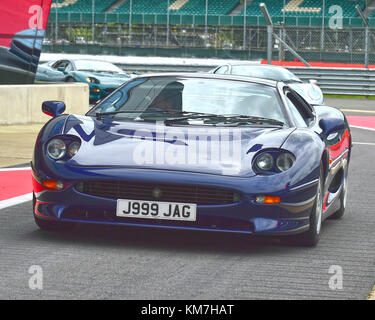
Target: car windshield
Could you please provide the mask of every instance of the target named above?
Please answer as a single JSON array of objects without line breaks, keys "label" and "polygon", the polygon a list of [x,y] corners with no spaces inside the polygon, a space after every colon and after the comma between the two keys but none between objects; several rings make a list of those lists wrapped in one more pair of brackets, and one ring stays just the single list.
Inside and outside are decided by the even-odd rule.
[{"label": "car windshield", "polygon": [[220,79],[169,77],[157,77],[139,78],[129,82],[95,107],[87,115],[110,117],[117,119],[158,121],[180,121],[186,124],[218,125],[222,124],[233,125],[252,125],[255,121],[267,123],[278,124],[283,124],[285,120],[281,105],[275,88],[264,85],[238,81]]},{"label": "car windshield", "polygon": [[302,81],[297,77],[293,73],[286,69],[278,67],[255,66],[237,65],[233,65],[232,68],[231,74],[236,75],[251,76],[251,77],[267,79],[277,81],[282,81],[286,83],[293,83],[297,82],[301,83]]},{"label": "car windshield", "polygon": [[86,71],[99,72],[120,73],[124,73],[121,69],[111,63],[103,61],[87,60],[75,60],[74,63],[78,71]]}]

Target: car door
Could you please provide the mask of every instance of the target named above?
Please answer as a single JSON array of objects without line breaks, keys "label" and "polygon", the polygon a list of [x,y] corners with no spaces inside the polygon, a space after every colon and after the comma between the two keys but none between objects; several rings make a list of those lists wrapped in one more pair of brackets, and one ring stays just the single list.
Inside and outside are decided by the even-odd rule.
[{"label": "car door", "polygon": [[55,82],[59,82],[64,81],[65,77],[64,73],[58,70],[58,68],[64,68],[65,70],[65,66],[70,62],[67,60],[59,60],[50,65],[50,67],[46,75],[48,77],[48,81]]}]

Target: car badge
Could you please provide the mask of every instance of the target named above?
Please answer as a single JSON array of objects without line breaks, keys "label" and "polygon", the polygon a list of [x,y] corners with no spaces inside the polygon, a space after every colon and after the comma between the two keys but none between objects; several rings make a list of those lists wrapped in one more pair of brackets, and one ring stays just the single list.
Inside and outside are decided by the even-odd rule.
[{"label": "car badge", "polygon": [[157,199],[161,198],[162,194],[162,190],[158,187],[155,187],[152,192],[153,197]]}]

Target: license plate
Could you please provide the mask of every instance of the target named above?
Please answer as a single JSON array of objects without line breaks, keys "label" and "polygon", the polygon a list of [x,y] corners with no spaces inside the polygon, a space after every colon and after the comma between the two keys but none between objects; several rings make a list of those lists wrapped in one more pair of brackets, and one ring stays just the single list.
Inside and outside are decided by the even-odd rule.
[{"label": "license plate", "polygon": [[116,216],[121,217],[135,218],[158,219],[171,220],[190,221],[196,221],[196,204],[186,203],[158,202],[150,201],[118,199],[117,204]]}]

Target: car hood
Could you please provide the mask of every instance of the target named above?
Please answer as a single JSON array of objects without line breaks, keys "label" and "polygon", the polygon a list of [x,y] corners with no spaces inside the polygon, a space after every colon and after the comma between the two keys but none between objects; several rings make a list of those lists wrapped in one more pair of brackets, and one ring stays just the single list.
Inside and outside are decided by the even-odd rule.
[{"label": "car hood", "polygon": [[84,72],[84,76],[87,77],[92,77],[98,79],[102,85],[114,85],[118,86],[122,84],[126,81],[130,79],[130,77],[127,73],[121,74],[102,73],[94,72]]},{"label": "car hood", "polygon": [[85,116],[71,115],[65,123],[64,134],[79,136],[82,140],[81,147],[77,154],[67,162],[67,165],[76,166],[111,167],[147,168],[161,170],[167,170],[237,176],[253,176],[252,163],[253,158],[261,149],[272,148],[279,148],[294,129],[249,127],[233,128],[217,128],[202,126],[178,126],[172,127],[140,122],[99,120]]}]

